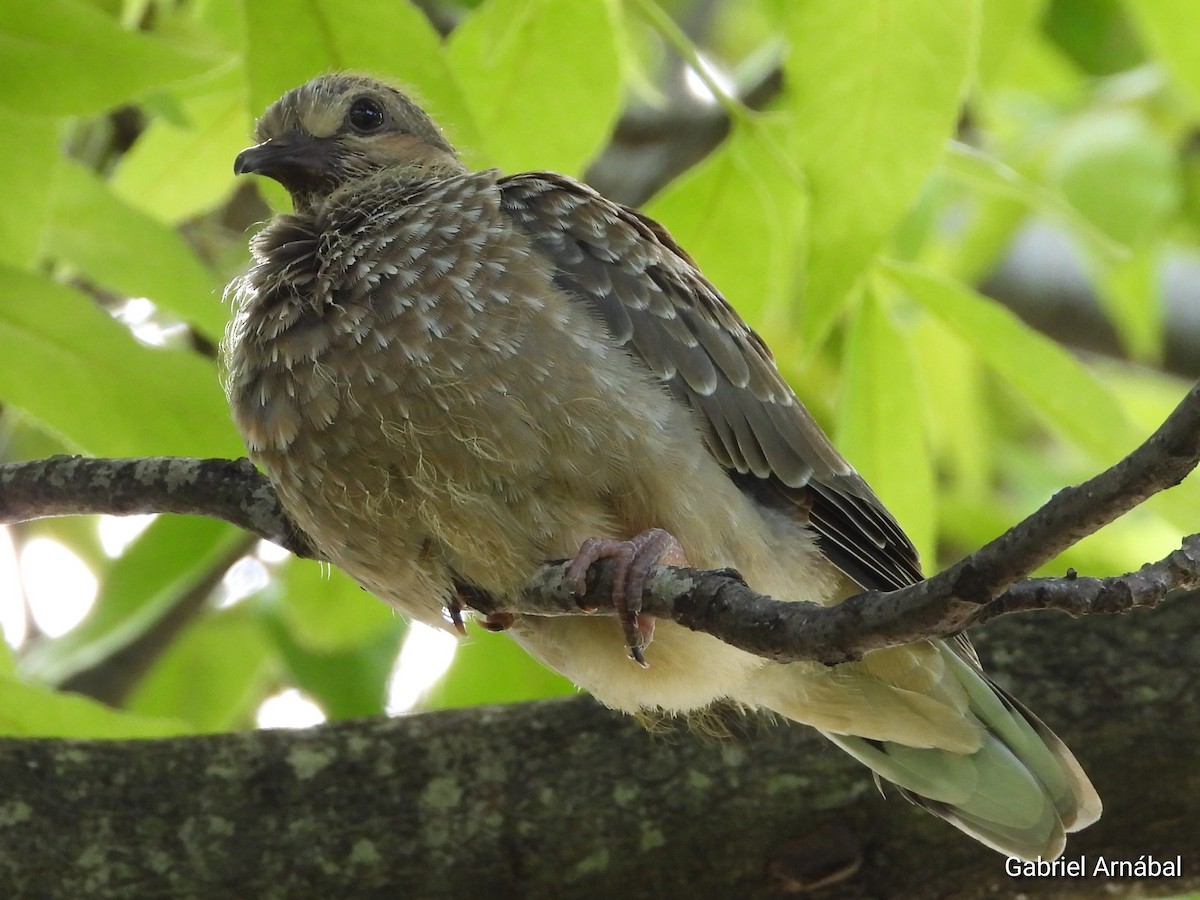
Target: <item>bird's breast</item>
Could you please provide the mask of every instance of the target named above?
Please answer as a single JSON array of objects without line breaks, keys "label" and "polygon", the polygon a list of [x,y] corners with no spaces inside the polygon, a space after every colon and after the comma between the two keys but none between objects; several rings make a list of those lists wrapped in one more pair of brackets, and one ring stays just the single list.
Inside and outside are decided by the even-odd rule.
[{"label": "bird's breast", "polygon": [[227,341],[227,389],[234,416],[253,457],[273,481],[283,503],[299,524],[345,568],[374,586],[388,579],[363,570],[378,565],[370,556],[396,556],[395,544],[412,545],[441,561],[456,576],[501,594],[517,589],[542,560],[572,554],[589,535],[632,532],[651,524],[649,514],[626,515],[655,483],[681,481],[702,451],[688,415],[612,340],[594,314],[556,288],[548,263],[519,231],[506,225],[493,192],[462,185],[425,198],[422,205],[387,205],[369,214],[315,217],[310,235],[285,218],[286,236],[260,235],[258,262],[237,288],[238,311]]}]

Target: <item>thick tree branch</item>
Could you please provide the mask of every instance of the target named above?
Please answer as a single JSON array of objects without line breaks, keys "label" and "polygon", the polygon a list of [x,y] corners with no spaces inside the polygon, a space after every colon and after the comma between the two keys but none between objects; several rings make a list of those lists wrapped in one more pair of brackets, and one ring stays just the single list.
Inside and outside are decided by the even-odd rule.
[{"label": "thick tree branch", "polygon": [[[804,727],[751,720],[724,741],[665,726],[648,733],[635,719],[606,711],[588,698],[346,722],[298,732],[270,731],[136,742],[0,739],[0,883],[12,897],[342,897],[644,898],[777,900],[826,877],[835,882],[814,896],[826,900],[876,897],[975,900],[1017,896],[1066,898],[1177,896],[1200,885],[1200,791],[1196,790],[1200,692],[1200,604],[1184,600],[1130,622],[1109,618],[1005,617],[977,636],[989,673],[1019,694],[1075,750],[1105,801],[1104,818],[1069,840],[1067,858],[1088,860],[1086,878],[1014,878],[1005,873],[1003,858],[896,796],[881,797],[863,767]],[[1133,860],[1144,854],[1183,862],[1183,879],[1115,879],[1093,873],[1098,859]]]}]

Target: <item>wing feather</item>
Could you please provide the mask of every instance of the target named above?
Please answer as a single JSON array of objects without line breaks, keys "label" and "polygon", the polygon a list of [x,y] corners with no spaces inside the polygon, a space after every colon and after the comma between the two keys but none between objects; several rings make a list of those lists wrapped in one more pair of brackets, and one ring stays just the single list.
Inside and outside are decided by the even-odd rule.
[{"label": "wing feather", "polygon": [[624,346],[693,411],[710,452],[743,491],[812,525],[823,553],[863,587],[889,590],[909,584],[922,577],[914,546],[862,478],[843,459],[783,379],[766,344],[743,321],[663,227],[635,211],[607,200],[585,185],[552,173],[529,173],[500,180],[502,206],[554,268],[554,281],[571,298],[589,306],[619,344]]}]

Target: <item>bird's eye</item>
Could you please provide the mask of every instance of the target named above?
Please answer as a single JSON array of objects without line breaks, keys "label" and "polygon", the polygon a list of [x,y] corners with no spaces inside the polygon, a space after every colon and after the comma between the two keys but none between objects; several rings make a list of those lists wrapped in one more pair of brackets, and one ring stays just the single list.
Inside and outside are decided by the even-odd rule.
[{"label": "bird's eye", "polygon": [[355,99],[350,105],[347,117],[348,124],[356,131],[363,133],[372,133],[382,128],[385,122],[385,115],[383,107],[380,102],[370,96],[364,96]]}]

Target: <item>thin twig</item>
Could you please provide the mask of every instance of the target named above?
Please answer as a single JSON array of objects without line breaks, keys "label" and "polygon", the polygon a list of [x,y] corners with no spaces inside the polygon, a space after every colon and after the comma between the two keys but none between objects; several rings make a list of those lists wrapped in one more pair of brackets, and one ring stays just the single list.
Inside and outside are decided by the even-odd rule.
[{"label": "thin twig", "polygon": [[[666,567],[652,568],[646,583],[642,612],[711,634],[750,653],[781,662],[811,660],[833,666],[891,646],[953,636],[968,627],[1006,614],[1055,608],[1073,616],[1120,613],[1136,608],[1153,607],[1171,592],[1200,588],[1200,535],[1191,535],[1168,556],[1133,573],[1103,579],[1074,577],[1029,579],[1017,583],[990,602],[978,603],[944,598],[941,577],[893,593],[867,592],[830,608],[811,603],[779,601],[752,591],[735,573]],[[580,615],[584,607],[592,614],[615,615],[611,602],[613,563],[604,561],[593,566],[584,598],[573,597],[566,578],[566,561],[539,569],[516,606],[481,612],[509,612],[543,616]],[[937,609],[949,604],[952,614],[932,619],[921,605],[926,603]]]}]

